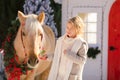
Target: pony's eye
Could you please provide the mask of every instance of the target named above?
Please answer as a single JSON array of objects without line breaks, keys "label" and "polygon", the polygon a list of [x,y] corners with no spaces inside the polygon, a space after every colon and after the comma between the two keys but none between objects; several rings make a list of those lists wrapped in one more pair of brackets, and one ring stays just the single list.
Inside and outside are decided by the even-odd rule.
[{"label": "pony's eye", "polygon": [[22,32],[22,35],[25,36],[25,32]]},{"label": "pony's eye", "polygon": [[40,32],[38,32],[38,36],[41,36],[43,34]]},{"label": "pony's eye", "polygon": [[43,37],[43,34],[39,34],[39,36],[41,37],[41,41]]},{"label": "pony's eye", "polygon": [[40,33],[37,35],[41,36],[43,34]]}]

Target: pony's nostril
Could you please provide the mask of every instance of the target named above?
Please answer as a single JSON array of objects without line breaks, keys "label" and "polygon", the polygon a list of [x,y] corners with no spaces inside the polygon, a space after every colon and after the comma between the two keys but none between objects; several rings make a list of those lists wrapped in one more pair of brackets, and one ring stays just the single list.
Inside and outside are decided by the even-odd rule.
[{"label": "pony's nostril", "polygon": [[36,59],[36,63],[39,63],[39,61],[40,60]]},{"label": "pony's nostril", "polygon": [[28,60],[28,64],[30,64],[30,60]]}]

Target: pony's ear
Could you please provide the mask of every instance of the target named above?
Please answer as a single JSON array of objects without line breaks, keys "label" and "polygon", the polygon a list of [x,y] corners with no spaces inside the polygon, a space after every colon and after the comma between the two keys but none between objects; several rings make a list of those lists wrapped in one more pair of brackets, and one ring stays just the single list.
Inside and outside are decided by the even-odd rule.
[{"label": "pony's ear", "polygon": [[42,25],[44,22],[45,18],[45,14],[46,13],[42,12],[38,15],[38,20]]},{"label": "pony's ear", "polygon": [[24,23],[26,19],[26,16],[20,11],[18,11],[18,18],[20,22],[20,23]]}]

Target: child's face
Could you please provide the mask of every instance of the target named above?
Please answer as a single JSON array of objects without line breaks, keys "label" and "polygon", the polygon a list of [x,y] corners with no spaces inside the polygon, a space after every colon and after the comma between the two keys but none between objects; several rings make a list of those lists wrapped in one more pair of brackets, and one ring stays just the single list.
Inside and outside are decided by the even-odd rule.
[{"label": "child's face", "polygon": [[74,26],[75,25],[70,24],[72,23],[67,23],[66,32],[67,36],[71,38],[75,38],[77,34],[76,35],[76,30]]}]

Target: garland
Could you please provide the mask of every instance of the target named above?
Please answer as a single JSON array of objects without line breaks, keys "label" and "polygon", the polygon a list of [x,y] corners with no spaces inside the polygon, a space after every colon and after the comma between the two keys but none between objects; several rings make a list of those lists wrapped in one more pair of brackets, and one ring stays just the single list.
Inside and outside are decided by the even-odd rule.
[{"label": "garland", "polygon": [[87,55],[90,59],[91,58],[95,59],[97,55],[101,52],[98,48],[99,47],[90,47],[88,50]]},{"label": "garland", "polygon": [[4,50],[4,60],[5,72],[9,73],[8,74],[8,80],[12,80],[17,79],[15,80],[20,80],[20,75],[25,74],[27,74],[27,71],[32,69],[28,68],[26,63],[20,64],[19,65],[15,59],[15,54],[16,56],[15,51],[13,46],[13,42],[17,33],[19,25],[19,21],[17,20],[14,21],[12,23],[13,26],[8,29],[8,34],[5,40],[2,45],[2,46]]}]

